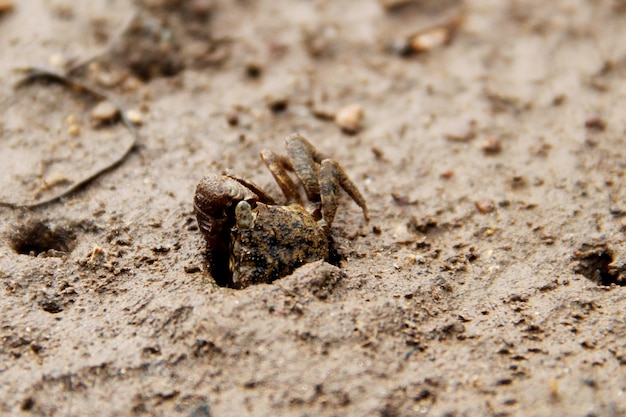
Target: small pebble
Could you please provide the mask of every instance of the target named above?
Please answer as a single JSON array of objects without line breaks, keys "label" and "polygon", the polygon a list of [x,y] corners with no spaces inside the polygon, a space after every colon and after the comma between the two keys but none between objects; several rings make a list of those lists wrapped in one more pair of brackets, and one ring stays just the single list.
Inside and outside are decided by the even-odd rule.
[{"label": "small pebble", "polygon": [[70,136],[78,136],[80,133],[80,128],[78,125],[74,124],[68,127],[67,132]]},{"label": "small pebble", "polygon": [[502,148],[502,146],[501,141],[491,136],[486,139],[486,140],[482,147],[482,149],[485,153],[490,154],[495,154],[501,152]]},{"label": "small pebble", "polygon": [[449,44],[452,39],[459,26],[464,22],[465,18],[461,15],[443,24],[428,28],[412,35],[406,41],[406,47],[403,53],[419,53],[426,52],[438,47]]},{"label": "small pebble", "polygon": [[79,122],[75,115],[71,114],[66,118],[66,122],[68,126],[67,133],[71,136],[78,136],[80,133],[80,127]]},{"label": "small pebble", "polygon": [[95,106],[92,110],[90,114],[91,120],[96,124],[100,124],[105,123],[111,121],[118,116],[119,111],[117,107],[112,103],[108,101],[102,101]]},{"label": "small pebble", "polygon": [[593,117],[591,118],[586,120],[585,122],[585,126],[587,129],[599,131],[603,131],[606,129],[607,125],[605,120],[599,117]]},{"label": "small pebble", "polygon": [[480,213],[485,214],[492,212],[495,210],[495,204],[493,200],[491,199],[482,199],[475,202],[475,205],[477,209]]},{"label": "small pebble", "polygon": [[451,141],[456,142],[468,142],[472,140],[476,136],[475,127],[476,122],[472,120],[469,123],[465,121],[454,122],[452,126],[449,127],[449,131],[445,133],[446,138]]},{"label": "small pebble", "polygon": [[410,47],[415,52],[422,52],[427,51],[439,46],[443,45],[449,41],[450,37],[450,31],[444,27],[437,27],[425,31],[415,35],[410,39]]},{"label": "small pebble", "polygon": [[359,131],[361,127],[361,123],[363,119],[364,115],[364,111],[362,107],[358,104],[352,104],[346,106],[342,108],[336,113],[335,118],[335,122],[344,132],[349,133],[355,133]]},{"label": "small pebble", "polygon": [[227,123],[231,126],[237,126],[239,123],[239,116],[237,112],[233,110],[234,111],[229,111],[226,115],[226,119]]},{"label": "small pebble", "polygon": [[143,124],[143,118],[142,114],[139,110],[135,109],[130,109],[126,112],[126,116],[130,122],[136,125],[140,125]]},{"label": "small pebble", "polygon": [[444,170],[440,175],[441,178],[446,179],[451,179],[454,175],[454,171],[452,170]]},{"label": "small pebble", "polygon": [[125,81],[128,76],[127,72],[121,71],[114,71],[106,72],[98,70],[94,72],[98,84],[104,87],[108,87],[108,88],[117,86],[121,84]]},{"label": "small pebble", "polygon": [[184,266],[184,271],[189,274],[193,274],[196,273],[201,272],[201,270],[200,266],[194,264],[191,264]]},{"label": "small pebble", "polygon": [[55,55],[51,55],[48,59],[48,64],[52,67],[58,69],[64,69],[67,64],[67,60],[62,55],[58,54],[53,54]]}]

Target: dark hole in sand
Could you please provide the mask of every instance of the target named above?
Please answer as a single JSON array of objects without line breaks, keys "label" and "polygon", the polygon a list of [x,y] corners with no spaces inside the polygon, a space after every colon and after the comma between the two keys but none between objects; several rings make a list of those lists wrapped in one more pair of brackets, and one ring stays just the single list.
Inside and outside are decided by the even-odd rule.
[{"label": "dark hole in sand", "polygon": [[76,234],[66,226],[53,222],[49,222],[38,220],[32,220],[25,223],[18,225],[13,233],[9,236],[9,245],[18,253],[33,256],[37,256],[41,254],[68,253],[75,247]]},{"label": "dark hole in sand", "polygon": [[584,244],[581,249],[574,254],[574,259],[579,260],[575,268],[575,272],[583,275],[600,286],[610,286],[612,283],[620,286],[626,286],[626,280],[623,273],[625,265],[613,265],[614,259],[614,252],[604,244],[596,245],[590,245]]}]

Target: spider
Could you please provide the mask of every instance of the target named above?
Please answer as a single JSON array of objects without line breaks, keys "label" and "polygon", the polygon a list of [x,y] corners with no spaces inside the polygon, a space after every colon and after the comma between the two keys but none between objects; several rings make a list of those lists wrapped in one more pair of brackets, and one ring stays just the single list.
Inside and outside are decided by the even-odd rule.
[{"label": "spider", "polygon": [[[285,139],[288,156],[279,155],[269,150],[261,151],[260,156],[280,188],[286,200],[284,205],[279,204],[267,193],[251,181],[229,174],[218,175],[210,174],[201,179],[196,189],[194,206],[199,226],[207,244],[207,260],[212,275],[220,285],[241,289],[253,284],[268,283],[287,275],[303,264],[322,259],[328,260],[330,231],[338,206],[337,194],[342,187],[362,210],[365,220],[369,222],[369,215],[364,197],[337,162],[324,156],[302,135],[295,133]],[[306,200],[302,198],[300,189],[289,173],[294,173],[304,189]]]}]

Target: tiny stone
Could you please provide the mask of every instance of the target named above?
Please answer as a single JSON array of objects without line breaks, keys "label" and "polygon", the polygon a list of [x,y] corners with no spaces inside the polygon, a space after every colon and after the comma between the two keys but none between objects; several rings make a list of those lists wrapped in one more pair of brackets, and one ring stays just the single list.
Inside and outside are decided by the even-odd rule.
[{"label": "tiny stone", "polygon": [[237,126],[239,122],[239,117],[238,113],[234,111],[231,111],[226,114],[226,118],[227,122],[230,126]]},{"label": "tiny stone", "polygon": [[485,214],[492,212],[495,210],[495,204],[493,200],[491,199],[482,199],[475,202],[475,205],[477,209],[480,213]]},{"label": "tiny stone", "polygon": [[59,54],[55,54],[51,56],[50,56],[48,60],[49,65],[57,69],[62,69],[66,66],[67,62],[65,58],[61,55]]},{"label": "tiny stone", "polygon": [[475,122],[471,121],[468,123],[464,121],[460,122],[457,122],[449,128],[449,131],[445,135],[448,140],[455,142],[468,142],[474,138],[476,134],[475,131]]},{"label": "tiny stone", "polygon": [[103,72],[98,69],[95,73],[96,81],[97,79],[98,84],[104,87],[114,87],[119,85],[127,79],[128,74],[122,71]]},{"label": "tiny stone", "polygon": [[95,106],[92,110],[90,116],[93,121],[98,124],[110,121],[114,119],[118,114],[118,108],[112,103],[108,101],[102,101]]},{"label": "tiny stone", "polygon": [[599,131],[603,131],[606,129],[607,125],[605,120],[599,117],[593,117],[591,118],[586,120],[585,123],[585,127],[589,129]]},{"label": "tiny stone", "polygon": [[502,146],[501,142],[497,139],[493,137],[489,136],[486,140],[482,147],[482,148],[485,153],[492,154],[498,153],[502,150]]},{"label": "tiny stone", "polygon": [[444,170],[440,175],[441,178],[445,179],[449,179],[453,177],[454,175],[454,171],[452,170]]},{"label": "tiny stone", "polygon": [[73,124],[69,126],[67,131],[70,136],[78,136],[80,133],[80,128],[78,125],[74,124]]},{"label": "tiny stone", "polygon": [[197,265],[192,264],[184,266],[184,271],[189,274],[197,273],[201,271],[201,268]]},{"label": "tiny stone", "polygon": [[449,41],[450,37],[450,30],[445,27],[436,27],[413,36],[410,40],[411,49],[416,52],[423,52],[428,51],[436,47],[443,45]]},{"label": "tiny stone", "polygon": [[142,115],[140,111],[136,109],[129,109],[126,113],[126,115],[129,121],[136,125],[140,125],[143,124],[143,119]]},{"label": "tiny stone", "polygon": [[351,104],[340,109],[335,116],[335,122],[344,132],[349,133],[356,133],[361,127],[361,123],[364,116],[364,111],[362,107],[358,104]]},{"label": "tiny stone", "polygon": [[68,126],[74,125],[78,124],[78,121],[75,115],[74,114],[70,114],[66,119],[66,122]]},{"label": "tiny stone", "polygon": [[157,245],[152,248],[152,250],[153,252],[158,253],[167,253],[170,251],[170,247],[161,245]]}]

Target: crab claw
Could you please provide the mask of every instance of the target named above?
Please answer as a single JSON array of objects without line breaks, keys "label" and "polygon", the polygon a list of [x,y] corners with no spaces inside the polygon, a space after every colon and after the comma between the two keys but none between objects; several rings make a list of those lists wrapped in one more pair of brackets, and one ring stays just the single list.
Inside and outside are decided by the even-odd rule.
[{"label": "crab claw", "polygon": [[221,214],[224,210],[241,201],[255,200],[257,198],[255,194],[239,183],[230,177],[211,174],[202,178],[197,187],[194,201],[195,209],[210,214]]},{"label": "crab claw", "polygon": [[221,220],[227,218],[231,212],[231,208],[241,201],[255,201],[259,199],[253,192],[235,180],[227,176],[211,174],[201,179],[196,189],[194,201],[194,206],[201,229],[205,232],[213,235],[221,231],[215,228],[221,228]]}]

